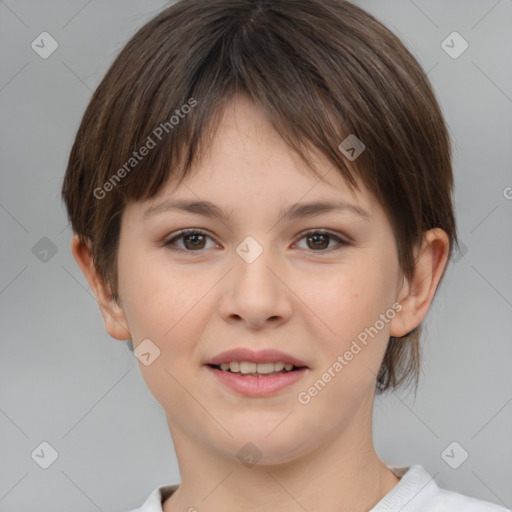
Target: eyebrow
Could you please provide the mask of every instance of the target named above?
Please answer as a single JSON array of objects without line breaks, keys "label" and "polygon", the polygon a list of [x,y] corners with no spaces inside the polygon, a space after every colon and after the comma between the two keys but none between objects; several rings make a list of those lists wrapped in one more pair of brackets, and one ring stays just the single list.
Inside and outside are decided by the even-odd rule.
[{"label": "eyebrow", "polygon": [[[281,209],[279,217],[279,221],[310,217],[324,213],[345,211],[353,213],[361,217],[365,220],[369,220],[372,218],[370,214],[358,205],[353,204],[341,201],[317,201],[306,203],[295,203],[285,209]],[[233,213],[233,210],[229,214],[217,205],[208,201],[168,199],[145,210],[143,215],[143,219],[147,219],[160,213],[174,210],[211,217],[215,217],[223,221],[229,220]]]}]

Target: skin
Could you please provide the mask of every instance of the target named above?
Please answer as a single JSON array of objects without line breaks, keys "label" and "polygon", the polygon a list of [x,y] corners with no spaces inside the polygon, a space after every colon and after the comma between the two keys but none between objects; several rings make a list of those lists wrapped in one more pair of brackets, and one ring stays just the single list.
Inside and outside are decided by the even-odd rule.
[{"label": "skin", "polygon": [[[112,301],[109,284],[103,282],[95,271],[88,248],[73,238],[71,249],[98,300],[108,333],[117,340],[132,339],[135,348],[147,337],[160,348],[160,356],[149,366],[138,364],[149,389],[164,408],[179,463],[181,482],[178,491],[164,502],[164,512],[188,511],[192,506],[207,512],[258,511],[279,510],[284,512],[302,510],[362,511],[370,509],[400,481],[377,456],[372,440],[372,414],[376,377],[390,336],[402,337],[421,323],[427,313],[448,259],[449,240],[445,232],[436,228],[425,233],[412,280],[401,279],[392,227],[377,199],[364,188],[354,194],[326,160],[318,156],[316,164],[324,177],[320,182],[282,140],[261,113],[246,97],[238,96],[230,104],[208,151],[201,157],[188,180],[177,189],[171,182],[152,200],[128,204],[122,218],[118,258],[120,304]],[[300,358],[310,367],[300,381],[269,397],[249,398],[227,389],[203,364],[220,352],[236,347],[275,348]],[[362,332],[397,302],[402,307],[352,360],[306,406],[298,402],[297,394],[310,388]],[[316,217],[277,222],[280,209],[293,203],[320,200],[343,200],[364,208],[371,217],[368,221],[348,211],[323,213]],[[167,210],[145,220],[142,215],[147,208],[169,198],[208,200],[226,209],[232,216],[226,221],[195,214]],[[163,244],[183,228],[197,228],[209,232],[204,242],[182,238],[174,243],[183,252],[173,252]],[[263,253],[250,265],[234,250],[249,235],[263,247]],[[249,468],[237,458],[237,452],[249,441],[263,454],[257,464]],[[352,243],[343,247],[332,236],[309,242],[302,231],[322,228]]]}]

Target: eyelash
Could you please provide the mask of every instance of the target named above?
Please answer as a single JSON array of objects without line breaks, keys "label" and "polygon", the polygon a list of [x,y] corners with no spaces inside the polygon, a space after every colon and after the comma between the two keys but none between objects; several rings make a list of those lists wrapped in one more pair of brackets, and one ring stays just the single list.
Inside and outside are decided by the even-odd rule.
[{"label": "eyelash", "polygon": [[[164,246],[173,252],[201,253],[206,249],[200,249],[196,251],[189,250],[172,247],[172,244],[177,240],[181,239],[185,236],[190,235],[203,235],[213,240],[213,238],[204,231],[199,229],[186,229],[179,232],[174,236],[164,242]],[[344,240],[335,234],[329,231],[318,229],[309,230],[300,234],[298,240],[300,240],[310,235],[317,234],[326,235],[333,239],[339,243],[337,247],[315,251],[314,249],[310,252],[323,254],[341,249],[345,246],[351,245],[348,241]]]}]

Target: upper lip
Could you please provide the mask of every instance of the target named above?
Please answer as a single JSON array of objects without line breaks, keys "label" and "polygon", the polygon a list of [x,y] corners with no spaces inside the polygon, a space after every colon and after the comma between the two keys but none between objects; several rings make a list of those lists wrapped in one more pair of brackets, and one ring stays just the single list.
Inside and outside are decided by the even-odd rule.
[{"label": "upper lip", "polygon": [[281,362],[291,364],[298,367],[307,366],[304,362],[295,357],[277,350],[271,349],[256,351],[246,348],[236,348],[221,353],[210,359],[206,364],[219,365],[222,363],[227,363],[237,361],[243,361],[255,363]]}]

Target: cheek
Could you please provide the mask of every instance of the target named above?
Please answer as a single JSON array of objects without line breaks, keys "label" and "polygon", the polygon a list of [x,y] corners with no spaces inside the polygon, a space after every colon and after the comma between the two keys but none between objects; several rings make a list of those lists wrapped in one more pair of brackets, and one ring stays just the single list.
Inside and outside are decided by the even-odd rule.
[{"label": "cheek", "polygon": [[353,393],[354,385],[365,387],[365,383],[371,386],[379,367],[388,342],[389,318],[387,322],[380,319],[393,305],[393,272],[387,266],[390,262],[360,255],[356,264],[341,267],[325,275],[305,278],[297,292],[319,321],[314,321],[319,330],[310,333],[322,356],[318,370],[320,374],[332,367],[338,360],[338,356],[343,356],[343,369],[335,374],[343,377],[336,380],[340,387],[336,385],[331,388],[331,393],[343,393],[345,389]]},{"label": "cheek", "polygon": [[173,343],[173,339],[180,338],[180,333],[186,332],[185,338],[193,339],[193,331],[197,325],[198,313],[198,305],[203,295],[208,291],[208,287],[196,279],[174,278],[155,271],[150,270],[138,279],[133,276],[131,286],[127,287],[127,297],[125,310],[128,317],[129,323],[133,330],[132,334],[138,339],[148,337],[154,339],[159,346],[164,348]]},{"label": "cheek", "polygon": [[328,339],[335,333],[333,340],[336,344],[356,334],[370,322],[373,324],[381,312],[387,308],[390,297],[388,279],[380,266],[370,264],[361,258],[357,265],[340,266],[337,270],[333,268],[322,274],[308,275],[298,284],[294,288],[299,296],[322,323],[322,330],[325,334],[324,339]]},{"label": "cheek", "polygon": [[207,294],[215,282],[192,273],[171,271],[163,265],[151,264],[137,265],[137,258],[130,260],[129,268],[124,269],[122,288],[124,309],[132,335],[134,350],[144,339],[150,339],[159,349],[159,356],[148,366],[139,361],[139,368],[148,388],[155,398],[166,410],[190,408],[190,398],[179,383],[190,382],[191,376],[196,370],[194,365],[200,363],[196,350],[195,340],[199,339],[205,328],[205,322],[213,314],[211,302],[207,300]]},{"label": "cheek", "polygon": [[183,287],[183,278],[173,269],[166,267],[165,262],[150,257],[142,251],[132,250],[120,250],[118,262],[119,274],[119,289],[122,301],[123,307],[132,336],[134,347],[144,339],[151,338],[161,349],[166,339],[173,334],[175,326],[191,307],[190,303],[193,299],[191,291],[195,285]]}]

